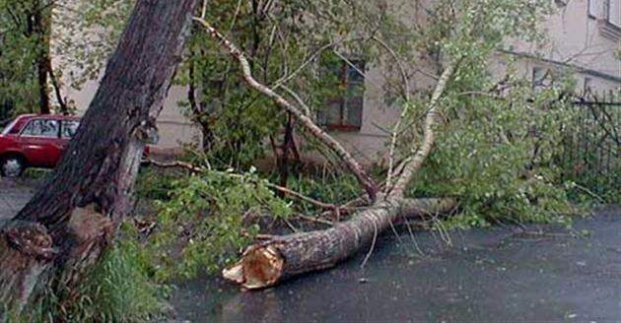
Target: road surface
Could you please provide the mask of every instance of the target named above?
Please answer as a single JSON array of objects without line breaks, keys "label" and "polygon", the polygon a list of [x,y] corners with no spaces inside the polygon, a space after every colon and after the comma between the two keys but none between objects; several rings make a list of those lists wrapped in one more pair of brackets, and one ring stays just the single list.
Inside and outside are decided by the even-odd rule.
[{"label": "road surface", "polygon": [[[382,236],[365,268],[360,268],[363,254],[331,270],[304,276],[271,289],[257,292],[241,292],[234,286],[213,277],[204,277],[180,284],[170,300],[177,311],[177,319],[198,322],[401,322],[414,321],[447,322],[463,321],[494,322],[506,321],[519,322],[545,321],[586,322],[621,322],[621,208],[610,207],[597,211],[594,216],[575,220],[572,230],[552,226],[502,227],[451,232],[448,240],[433,232],[417,232],[412,236],[406,233],[399,236],[391,234]],[[0,180],[0,219],[10,218],[26,203],[33,193],[32,183]]]}]

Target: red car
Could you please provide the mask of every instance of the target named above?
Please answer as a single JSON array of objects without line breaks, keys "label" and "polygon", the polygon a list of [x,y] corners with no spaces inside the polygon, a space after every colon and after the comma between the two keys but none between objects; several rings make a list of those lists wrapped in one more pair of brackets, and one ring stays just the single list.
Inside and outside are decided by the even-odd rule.
[{"label": "red car", "polygon": [[[56,115],[22,115],[18,117],[4,129],[0,135],[0,175],[8,177],[16,177],[22,174],[27,167],[54,168],[59,161],[70,140],[76,132],[80,121],[79,117]],[[148,146],[145,150],[146,155],[149,151]]]}]

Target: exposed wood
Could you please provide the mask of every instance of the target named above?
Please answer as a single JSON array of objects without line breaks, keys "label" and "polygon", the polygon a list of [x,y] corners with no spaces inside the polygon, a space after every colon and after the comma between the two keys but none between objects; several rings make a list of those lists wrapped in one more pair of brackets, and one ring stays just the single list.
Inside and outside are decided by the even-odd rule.
[{"label": "exposed wood", "polygon": [[20,312],[26,304],[33,303],[49,291],[56,293],[63,302],[71,302],[85,270],[100,259],[100,255],[112,244],[115,230],[131,209],[133,187],[146,139],[155,131],[154,122],[160,111],[181,55],[196,0],[139,0],[116,50],[109,62],[100,86],[60,164],[31,200],[0,232],[0,305],[0,322],[6,317],[6,311]]}]

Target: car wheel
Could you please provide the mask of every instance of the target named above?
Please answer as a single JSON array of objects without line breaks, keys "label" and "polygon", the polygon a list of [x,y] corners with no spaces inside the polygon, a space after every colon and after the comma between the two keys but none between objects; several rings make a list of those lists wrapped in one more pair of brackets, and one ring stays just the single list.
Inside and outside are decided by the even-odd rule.
[{"label": "car wheel", "polygon": [[26,166],[23,159],[18,156],[11,156],[3,158],[0,162],[0,172],[2,176],[9,177],[19,177],[24,171]]}]

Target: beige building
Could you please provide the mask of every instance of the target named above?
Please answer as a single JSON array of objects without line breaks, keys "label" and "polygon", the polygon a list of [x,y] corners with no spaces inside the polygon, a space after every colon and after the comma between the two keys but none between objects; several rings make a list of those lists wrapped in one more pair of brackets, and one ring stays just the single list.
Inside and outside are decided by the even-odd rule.
[{"label": "beige building", "polygon": [[[559,9],[555,15],[549,17],[544,25],[550,42],[542,48],[526,42],[516,41],[512,42],[511,50],[499,52],[491,65],[493,72],[501,74],[507,57],[512,56],[519,58],[518,65],[523,76],[530,79],[537,85],[541,78],[551,69],[568,68],[575,72],[578,93],[589,89],[593,91],[621,90],[621,62],[620,58],[621,38],[621,0],[554,0]],[[346,115],[352,111],[335,110],[337,115],[328,115],[327,119],[346,119],[353,123],[328,127],[335,137],[354,152],[364,164],[370,164],[385,154],[389,132],[398,118],[400,112],[399,108],[386,106],[383,85],[387,81],[380,66],[366,70],[364,81],[359,81],[364,90],[363,95],[358,102],[351,103],[360,105],[360,110],[354,115]],[[161,140],[157,147],[164,151],[177,151],[182,144],[200,141],[200,135],[177,105],[187,97],[185,88],[176,87],[171,89],[170,93],[158,122]],[[67,89],[65,95],[74,101],[79,110],[88,107],[98,85],[98,81],[90,81],[80,90]],[[417,83],[430,82],[421,75]]]}]

